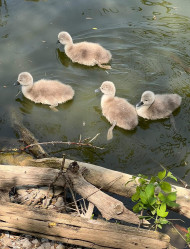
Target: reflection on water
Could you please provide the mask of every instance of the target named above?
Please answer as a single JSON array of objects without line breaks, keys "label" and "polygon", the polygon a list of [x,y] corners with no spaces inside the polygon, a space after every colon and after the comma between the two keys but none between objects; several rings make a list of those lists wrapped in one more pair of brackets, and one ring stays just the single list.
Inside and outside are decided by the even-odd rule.
[{"label": "reflection on water", "polygon": [[112,14],[116,14],[120,12],[117,8],[118,7],[115,7],[111,8],[106,8],[96,9],[98,10],[94,11],[94,9],[87,9],[82,12],[82,16],[83,15],[87,17],[87,19],[91,19],[91,14],[93,17],[94,13],[94,12],[96,12],[100,14],[101,16],[106,15]]},{"label": "reflection on water", "polygon": [[[22,115],[26,127],[31,130],[40,141],[78,141],[79,137],[94,137],[97,133],[101,134],[94,143],[98,146],[106,148],[102,151],[65,145],[57,145],[47,148],[52,155],[61,156],[65,150],[68,157],[101,165],[105,167],[129,173],[137,174],[138,173],[151,174],[160,170],[158,164],[161,163],[175,174],[187,181],[190,181],[190,165],[189,135],[190,111],[189,105],[190,99],[189,74],[189,40],[190,32],[189,23],[190,19],[188,11],[190,3],[184,0],[180,1],[175,0],[171,2],[163,1],[130,0],[126,1],[105,0],[87,1],[80,0],[60,1],[56,0],[48,1],[27,1],[0,1],[0,50],[1,54],[0,63],[0,106],[0,137],[11,139],[17,138],[11,126],[8,112],[9,106],[15,106]],[[97,95],[93,92],[105,79],[115,82],[118,96],[126,98],[134,105],[138,102],[142,93],[146,90],[151,90],[157,93],[178,93],[183,97],[182,106],[174,113],[177,132],[173,129],[169,119],[154,121],[149,121],[139,118],[139,126],[133,131],[126,131],[116,127],[114,131],[114,137],[112,141],[106,141],[107,130],[111,126],[102,115],[100,106],[101,94]],[[11,86],[21,71],[29,71],[36,80],[43,78],[57,79],[69,84],[74,88],[76,93],[73,101],[59,106],[57,113],[52,112],[49,107],[29,101],[21,94],[16,96],[17,90]],[[75,42],[86,41],[99,43],[104,47],[110,50],[113,56],[111,63],[112,70],[107,71],[96,67],[88,67],[74,63],[65,55],[63,46],[56,45],[57,35],[61,30],[66,30],[72,35]]]},{"label": "reflection on water", "polygon": [[8,8],[7,5],[6,0],[2,1],[3,0],[0,0],[0,26],[5,26],[7,24],[7,20],[9,16],[8,12]]}]

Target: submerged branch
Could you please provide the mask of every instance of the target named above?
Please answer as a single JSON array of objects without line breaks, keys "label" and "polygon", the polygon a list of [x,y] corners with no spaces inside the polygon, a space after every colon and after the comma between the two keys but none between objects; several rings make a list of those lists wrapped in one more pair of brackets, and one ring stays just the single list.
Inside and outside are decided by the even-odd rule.
[{"label": "submerged branch", "polygon": [[31,147],[38,145],[44,145],[53,144],[51,145],[60,144],[75,145],[79,146],[92,147],[92,148],[101,149],[101,150],[104,149],[104,148],[96,146],[94,146],[91,142],[97,138],[98,135],[99,137],[100,133],[97,133],[99,134],[95,134],[97,135],[93,137],[90,141],[86,142],[84,142],[88,139],[85,139],[82,141],[80,136],[79,142],[75,142],[67,141],[68,142],[60,141],[52,141],[46,142],[36,143],[25,146],[22,150],[25,150]]},{"label": "submerged branch", "polygon": [[[28,145],[23,148],[17,148],[2,150],[0,150],[0,152],[8,152],[25,151],[27,149],[29,149],[34,146],[47,145],[52,144],[50,145],[60,144],[75,145],[81,147],[90,147],[90,148],[103,150],[105,148],[97,146],[96,146],[92,144],[92,140],[93,142],[100,134],[101,133],[97,133],[92,139],[90,138],[86,138],[83,140],[81,140],[81,135],[78,142],[64,141],[53,141],[34,143]],[[90,141],[87,141],[88,140]]]}]

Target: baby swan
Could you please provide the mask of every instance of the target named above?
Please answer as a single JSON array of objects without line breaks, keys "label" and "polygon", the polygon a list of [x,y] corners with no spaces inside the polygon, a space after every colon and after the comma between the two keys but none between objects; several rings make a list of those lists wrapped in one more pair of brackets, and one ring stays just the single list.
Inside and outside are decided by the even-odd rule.
[{"label": "baby swan", "polygon": [[67,85],[64,84],[56,80],[52,80],[42,79],[34,83],[33,82],[33,78],[31,74],[27,72],[23,72],[18,75],[18,79],[15,85],[19,85],[20,84],[22,88],[22,92],[25,97],[36,103],[40,103],[49,105],[51,106],[49,107],[56,111],[58,110],[55,107],[59,104],[64,103],[67,101],[72,99],[74,95],[74,91],[71,86]]},{"label": "baby swan", "polygon": [[97,43],[86,42],[86,41],[74,44],[72,38],[68,32],[63,32],[58,33],[58,40],[61,44],[65,45],[65,52],[68,57],[74,62],[88,66],[92,66],[97,65],[102,68],[107,69],[111,69],[111,66],[107,65],[103,65],[101,64],[106,64],[110,61],[112,56],[110,52]]},{"label": "baby swan", "polygon": [[136,106],[137,114],[142,117],[148,119],[153,120],[166,118],[170,116],[174,110],[178,108],[180,106],[182,99],[178,94],[155,94],[151,91],[146,91],[142,94],[141,99],[141,100]]},{"label": "baby swan", "polygon": [[117,97],[115,95],[116,90],[114,85],[113,82],[108,81],[104,81],[106,82],[103,82],[99,89],[95,90],[97,91],[100,90],[104,94],[101,99],[101,103],[102,113],[112,125],[109,129],[107,135],[107,140],[111,140],[113,136],[112,132],[115,125],[122,128],[127,130],[131,130],[135,128],[137,126],[138,122],[138,117],[134,106],[130,104],[127,100],[123,98]]}]

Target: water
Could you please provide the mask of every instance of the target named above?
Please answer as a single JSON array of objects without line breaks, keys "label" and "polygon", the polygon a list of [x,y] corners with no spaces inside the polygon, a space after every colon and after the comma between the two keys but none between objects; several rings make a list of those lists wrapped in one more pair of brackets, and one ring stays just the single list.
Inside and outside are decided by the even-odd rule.
[{"label": "water", "polygon": [[[60,145],[44,147],[54,156],[60,156],[65,152],[68,158],[93,163],[108,168],[132,174],[154,174],[160,170],[159,162],[188,183],[190,179],[190,135],[189,131],[190,115],[189,103],[190,97],[189,74],[183,69],[189,65],[190,45],[190,18],[189,14],[190,4],[189,0],[160,1],[115,0],[93,1],[76,0],[61,1],[57,0],[31,1],[5,1],[0,1],[0,89],[0,132],[1,146],[6,141],[10,141],[12,147],[17,135],[11,126],[8,110],[12,105],[22,114],[25,126],[33,132],[40,142],[56,140],[71,141],[78,141],[81,133],[82,138],[93,137],[98,133],[102,134],[93,143],[97,146],[104,147],[104,150],[79,148],[75,146]],[[139,102],[142,91],[151,90],[157,93],[178,93],[183,97],[182,106],[174,114],[177,133],[173,128],[169,119],[154,121],[148,121],[140,118],[138,127],[133,131],[126,131],[119,128],[114,128],[114,139],[106,142],[106,134],[110,125],[101,114],[100,103],[101,94],[95,94],[94,90],[105,80],[109,80],[115,83],[117,90],[117,96],[126,98],[134,105]],[[74,100],[59,106],[59,112],[53,112],[46,106],[36,104],[24,98],[22,94],[17,95],[17,89],[11,85],[17,80],[18,73],[28,70],[33,76],[35,81],[41,78],[58,79],[69,84],[75,89],[76,94]],[[97,67],[87,67],[72,63],[65,55],[63,46],[56,44],[58,33],[63,30],[68,31],[76,43],[85,40],[99,43],[111,51],[113,58],[111,65],[113,69],[107,72]]]}]

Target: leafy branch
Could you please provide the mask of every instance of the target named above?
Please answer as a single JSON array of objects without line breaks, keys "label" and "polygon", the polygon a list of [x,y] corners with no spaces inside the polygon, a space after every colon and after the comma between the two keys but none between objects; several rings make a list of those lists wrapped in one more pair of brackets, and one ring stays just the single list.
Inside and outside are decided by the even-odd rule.
[{"label": "leafy branch", "polygon": [[137,213],[141,212],[142,214],[145,209],[148,215],[145,216],[141,215],[139,219],[153,220],[154,222],[153,228],[156,230],[163,227],[161,226],[170,222],[166,218],[168,214],[167,207],[175,208],[179,206],[176,202],[176,192],[173,192],[172,189],[171,184],[166,181],[167,177],[173,179],[177,181],[176,177],[173,176],[171,172],[168,172],[165,170],[158,172],[157,176],[152,176],[150,180],[148,180],[148,177],[141,174],[138,175],[138,178],[134,176],[132,180],[136,182],[138,186],[136,187],[136,191],[131,198],[133,202],[137,202],[133,208],[133,211]]},{"label": "leafy branch", "polygon": [[[172,185],[165,180],[170,179],[177,181],[177,178],[169,171],[164,170],[159,172],[156,176],[152,176],[149,180],[147,176],[140,174],[137,176],[133,176],[126,184],[133,181],[137,184],[136,191],[131,198],[133,202],[137,202],[136,203],[133,208],[133,211],[137,213],[141,213],[140,219],[152,220],[153,222],[152,228],[156,230],[159,228],[162,229],[162,225],[169,224],[173,226],[172,222],[166,218],[169,214],[169,210],[167,210],[167,207],[176,208],[180,206],[176,202],[176,192],[172,190]],[[187,244],[190,248],[190,228],[189,226],[188,231],[185,235],[185,237],[176,229],[179,234],[182,238]],[[146,215],[143,215],[143,213],[146,209]]]}]

